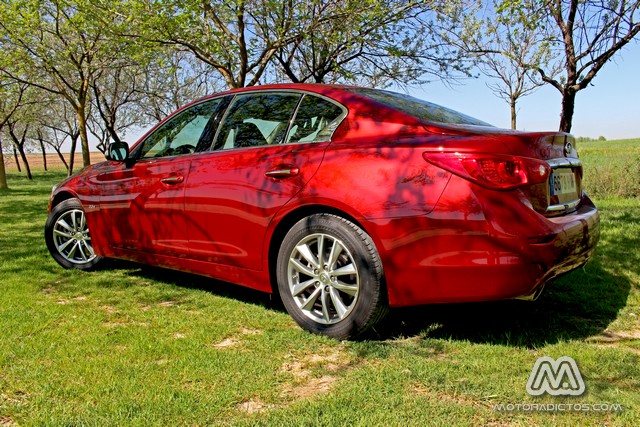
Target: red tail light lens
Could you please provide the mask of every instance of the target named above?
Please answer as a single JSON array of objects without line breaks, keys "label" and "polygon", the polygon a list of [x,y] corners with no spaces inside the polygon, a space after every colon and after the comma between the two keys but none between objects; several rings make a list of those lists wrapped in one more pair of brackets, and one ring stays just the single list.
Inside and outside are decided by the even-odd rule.
[{"label": "red tail light lens", "polygon": [[456,153],[426,152],[422,154],[426,161],[487,188],[499,190],[507,190],[527,185],[543,183],[548,180],[551,168],[545,161],[517,156],[469,153]]}]

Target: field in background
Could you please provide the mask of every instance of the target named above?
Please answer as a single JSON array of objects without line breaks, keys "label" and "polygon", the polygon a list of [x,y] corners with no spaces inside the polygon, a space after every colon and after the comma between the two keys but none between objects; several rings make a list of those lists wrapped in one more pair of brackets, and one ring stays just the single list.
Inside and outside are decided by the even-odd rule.
[{"label": "field in background", "polygon": [[[377,334],[364,341],[342,342],[304,333],[268,295],[197,276],[126,263],[115,263],[108,269],[90,273],[62,270],[48,254],[42,236],[50,187],[65,176],[63,171],[39,171],[31,183],[15,171],[9,173],[9,190],[0,194],[0,425],[97,425],[157,426],[176,425],[273,425],[281,426],[370,425],[400,426],[413,425],[571,426],[576,425],[640,426],[640,198],[602,197],[594,199],[602,214],[602,237],[595,257],[586,267],[556,280],[535,303],[520,301],[428,306],[394,310]],[[537,357],[574,357],[586,382],[587,392],[579,397],[531,397],[524,389]],[[612,171],[636,153],[640,140],[579,144],[585,167],[585,186],[596,167]],[[496,405],[544,403],[571,405],[622,405],[622,411],[497,411]],[[608,175],[611,180],[625,177],[624,173]],[[588,188],[592,194],[601,188]]]},{"label": "field in background", "polygon": [[585,142],[578,143],[578,151],[584,164],[584,187],[589,194],[596,197],[616,196],[621,197],[640,197],[640,139],[627,139],[629,140]]},{"label": "field in background", "polygon": [[[45,160],[41,153],[31,153],[27,155],[27,159],[32,170],[44,170],[44,164]],[[64,168],[64,164],[56,153],[47,153],[46,156],[47,167],[53,170]],[[8,172],[17,172],[18,170],[15,160],[12,154],[4,154],[6,167]],[[104,154],[100,152],[90,152],[91,163],[97,163],[105,160]],[[73,168],[79,170],[82,166],[82,153],[76,153],[74,161],[76,166]],[[63,153],[63,154],[68,164],[69,158],[69,153]],[[22,161],[19,162],[22,168]]]}]

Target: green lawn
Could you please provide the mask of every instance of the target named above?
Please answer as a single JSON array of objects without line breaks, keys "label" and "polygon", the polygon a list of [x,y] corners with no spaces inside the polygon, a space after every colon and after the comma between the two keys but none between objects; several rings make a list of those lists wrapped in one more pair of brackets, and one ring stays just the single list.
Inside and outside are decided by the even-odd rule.
[{"label": "green lawn", "polygon": [[[110,269],[91,273],[63,270],[48,255],[42,235],[50,186],[63,176],[59,172],[38,172],[32,183],[17,174],[9,175],[10,190],[0,194],[0,426],[11,425],[282,425],[551,425],[640,425],[640,199],[613,197],[595,199],[602,213],[602,239],[595,259],[585,267],[558,280],[534,303],[518,301],[419,307],[393,311],[375,339],[357,342],[341,342],[305,333],[266,295],[200,277],[119,262]],[[541,356],[571,356],[577,361],[588,390],[582,397],[530,397],[524,389],[535,360]],[[623,411],[556,411],[552,412],[496,411],[494,405],[531,403],[620,404]],[[581,145],[587,177],[590,163],[619,155],[616,148],[638,150],[640,140],[630,144],[608,142]]]},{"label": "green lawn", "polygon": [[586,142],[578,143],[578,150],[585,166],[584,186],[591,195],[598,197],[616,196],[621,197],[640,197],[640,139],[627,139],[629,140]]}]

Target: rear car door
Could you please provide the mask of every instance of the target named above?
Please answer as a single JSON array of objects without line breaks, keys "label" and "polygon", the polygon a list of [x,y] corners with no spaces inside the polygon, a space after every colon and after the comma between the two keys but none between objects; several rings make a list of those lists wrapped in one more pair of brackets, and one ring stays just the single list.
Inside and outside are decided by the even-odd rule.
[{"label": "rear car door", "polygon": [[222,120],[210,153],[198,155],[193,159],[185,196],[185,211],[191,255],[195,259],[220,264],[261,270],[264,238],[268,224],[281,207],[291,199],[312,177],[320,165],[334,130],[346,115],[346,109],[332,101],[312,95],[292,92],[263,92],[237,94]]},{"label": "rear car door", "polygon": [[130,250],[184,257],[188,256],[188,242],[184,210],[184,190],[189,176],[192,154],[209,147],[217,125],[216,118],[222,108],[223,99],[213,99],[194,105],[180,112],[159,126],[133,150],[132,155],[136,160],[134,164],[115,163],[112,169],[98,176],[98,184],[101,188],[100,209],[102,218],[113,234],[108,238],[113,249]]}]

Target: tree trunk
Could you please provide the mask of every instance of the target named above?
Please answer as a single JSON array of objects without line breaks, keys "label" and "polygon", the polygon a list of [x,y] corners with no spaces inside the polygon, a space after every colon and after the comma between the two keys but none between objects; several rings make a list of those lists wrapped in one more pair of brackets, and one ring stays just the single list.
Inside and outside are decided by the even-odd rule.
[{"label": "tree trunk", "polygon": [[47,168],[47,162],[46,151],[44,143],[42,140],[39,140],[40,145],[42,152],[44,169],[45,171],[49,170]]},{"label": "tree trunk", "polygon": [[511,129],[516,131],[517,127],[517,114],[516,107],[517,99],[511,97],[510,102],[511,122]]},{"label": "tree trunk", "polygon": [[54,150],[55,150],[66,169],[68,172],[69,170],[69,166],[64,156],[61,152],[59,148],[55,147],[54,146]]},{"label": "tree trunk", "polygon": [[80,134],[82,153],[83,163],[83,167],[87,167],[91,164],[90,157],[89,145],[87,128],[85,110],[85,105],[81,105],[76,109],[77,117],[78,129]]},{"label": "tree trunk", "polygon": [[574,116],[576,93],[572,88],[565,88],[562,94],[562,107],[560,124],[559,131],[564,132],[571,133],[573,114]]},{"label": "tree trunk", "polygon": [[19,160],[17,151],[14,145],[13,147],[13,152],[14,160],[15,160],[18,171],[18,172],[22,172],[21,166]]},{"label": "tree trunk", "polygon": [[73,173],[74,163],[75,157],[75,153],[77,142],[77,136],[73,136],[71,142],[70,157],[68,170],[68,174],[70,177]]},{"label": "tree trunk", "polygon": [[25,145],[22,144],[18,145],[18,150],[27,174],[27,177],[29,180],[33,180],[33,178],[28,161],[26,154],[24,150],[24,146]]},{"label": "tree trunk", "polygon": [[9,187],[8,186],[4,161],[4,155],[2,151],[2,142],[0,139],[0,189],[6,189]]}]

